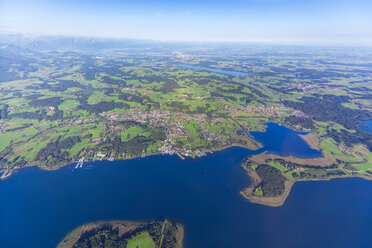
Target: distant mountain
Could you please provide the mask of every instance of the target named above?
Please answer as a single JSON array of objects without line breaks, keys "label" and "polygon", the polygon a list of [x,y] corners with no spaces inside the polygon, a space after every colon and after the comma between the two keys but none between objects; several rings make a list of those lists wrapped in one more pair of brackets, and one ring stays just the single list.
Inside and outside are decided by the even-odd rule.
[{"label": "distant mountain", "polygon": [[[63,36],[41,36],[17,34],[0,34],[0,44],[9,44],[34,51],[68,51],[91,52],[101,51],[107,49],[156,49],[160,49],[173,47],[173,48],[189,46],[192,44],[187,45],[183,43],[173,42],[174,43],[164,42],[160,42],[148,40],[122,39],[106,38],[83,37]],[[195,47],[195,44],[191,45]]]},{"label": "distant mountain", "polygon": [[24,49],[18,46],[11,44],[0,44],[0,82],[16,80],[20,79],[19,74],[15,71],[10,69],[19,67],[23,67],[26,66],[33,60],[31,56],[29,56],[32,51],[28,49]]}]

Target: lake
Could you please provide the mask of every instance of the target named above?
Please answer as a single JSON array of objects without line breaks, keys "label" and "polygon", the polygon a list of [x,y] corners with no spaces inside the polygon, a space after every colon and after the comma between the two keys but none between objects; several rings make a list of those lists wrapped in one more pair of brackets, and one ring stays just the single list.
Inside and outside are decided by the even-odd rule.
[{"label": "lake", "polygon": [[[162,217],[182,223],[185,228],[185,247],[327,247],[372,247],[372,182],[360,179],[342,179],[329,181],[296,183],[283,207],[274,208],[251,203],[240,196],[239,191],[249,185],[249,179],[239,163],[247,156],[261,152],[266,148],[255,151],[234,147],[201,158],[180,160],[177,156],[157,155],[139,159],[109,162],[105,161],[85,163],[83,169],[73,170],[74,165],[67,166],[55,171],[44,171],[34,167],[21,170],[6,180],[0,182],[0,247],[54,247],[71,230],[85,223],[100,220],[122,219],[127,220],[145,220]],[[265,147],[293,149],[293,146],[282,146],[271,144],[271,142],[288,142],[280,138],[270,140],[263,135]],[[294,132],[269,124],[265,135],[272,136],[274,132]],[[299,147],[304,147],[303,152],[296,147],[296,152],[312,153],[301,139],[297,139]]]},{"label": "lake", "polygon": [[267,132],[251,132],[251,135],[258,141],[264,144],[266,150],[272,153],[280,155],[287,156],[291,155],[302,158],[314,158],[322,156],[321,152],[310,148],[307,144],[299,135],[305,135],[309,133],[305,132],[297,132],[275,123],[266,123],[267,128]]},{"label": "lake", "polygon": [[368,120],[364,121],[359,121],[365,125],[367,126],[360,126],[359,128],[363,131],[367,133],[368,133],[372,134],[372,120]]},{"label": "lake", "polygon": [[184,64],[177,65],[185,69],[199,70],[202,71],[208,71],[216,73],[224,74],[232,76],[242,76],[247,74],[239,71],[225,70],[214,68],[207,67],[201,66],[192,65]]}]

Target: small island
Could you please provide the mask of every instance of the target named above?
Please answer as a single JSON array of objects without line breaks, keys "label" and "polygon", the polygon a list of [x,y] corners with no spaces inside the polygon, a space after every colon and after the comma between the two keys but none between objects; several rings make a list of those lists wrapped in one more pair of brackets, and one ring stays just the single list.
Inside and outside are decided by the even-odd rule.
[{"label": "small island", "polygon": [[58,248],[102,247],[154,248],[156,247],[171,248],[183,248],[183,236],[184,230],[182,225],[165,220],[153,220],[146,222],[112,221],[107,221],[91,223],[80,226],[71,232],[59,243]]}]

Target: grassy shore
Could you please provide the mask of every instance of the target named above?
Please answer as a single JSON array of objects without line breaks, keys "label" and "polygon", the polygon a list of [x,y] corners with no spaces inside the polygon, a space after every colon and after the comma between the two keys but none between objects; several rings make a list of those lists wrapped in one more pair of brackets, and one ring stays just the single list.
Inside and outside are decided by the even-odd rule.
[{"label": "grassy shore", "polygon": [[298,135],[313,149],[319,150],[320,148],[320,142],[319,135],[314,133],[310,133],[306,135]]},{"label": "grassy shore", "polygon": [[[54,164],[54,166],[41,166],[39,165],[35,162],[29,162],[28,164],[21,168],[17,167],[12,167],[4,170],[3,174],[0,176],[0,180],[4,180],[11,176],[12,174],[21,169],[29,167],[38,167],[44,170],[56,170],[62,167],[79,162],[78,160],[67,163]],[[242,147],[250,150],[254,150],[258,149],[262,147],[262,144],[252,139],[252,141],[246,145],[236,144],[227,145],[219,148],[207,149],[201,149],[201,151],[207,153],[211,153],[220,151],[233,147]],[[132,157],[124,159],[122,158],[116,160],[125,161],[123,160],[134,159],[139,158],[144,156],[146,157],[154,155],[159,155],[163,153],[159,152],[153,152],[151,153],[145,153],[145,154]],[[182,154],[178,153],[175,154],[181,158],[181,159],[185,159],[185,158]],[[98,160],[96,160],[86,160],[83,162],[94,162]],[[109,161],[106,159],[102,159],[104,160],[99,160],[102,161]],[[194,156],[190,156],[188,157],[197,158]]]},{"label": "grassy shore", "polygon": [[254,188],[253,184],[251,187],[244,189],[246,190],[241,191],[242,196],[249,200],[250,202],[264,205],[272,207],[278,207],[283,205],[290,192],[291,189],[295,181],[286,181],[284,185],[285,185],[285,190],[283,194],[277,197],[270,197],[256,196],[252,194]]},{"label": "grassy shore", "polygon": [[[330,180],[336,178],[344,178],[359,177],[368,180],[372,180],[372,174],[371,167],[367,167],[362,170],[358,170],[349,164],[343,163],[340,161],[334,164],[324,165],[326,164],[316,164],[320,159],[302,159],[291,156],[282,156],[270,154],[266,152],[252,156],[242,163],[243,168],[247,171],[252,183],[249,187],[241,191],[242,196],[249,200],[251,202],[265,205],[273,207],[277,207],[283,205],[290,192],[292,187],[295,182],[304,181],[309,181]],[[273,180],[269,177],[261,178],[257,171],[258,166],[265,167],[269,167],[277,173],[281,175],[284,181],[278,183],[277,181]],[[263,184],[268,185],[273,185],[277,188],[281,188],[282,190],[274,195],[270,192],[265,192],[262,188]]]},{"label": "grassy shore", "polygon": [[[254,190],[255,186],[253,185],[241,191],[241,195],[245,198],[249,200],[250,202],[264,205],[272,207],[278,207],[282,206],[285,202],[293,186],[296,182],[307,181],[328,181],[332,179],[343,178],[353,178],[358,177],[367,180],[371,180],[372,182],[372,177],[370,177],[363,175],[352,175],[354,176],[329,177],[331,178],[312,180],[304,180],[286,181],[285,184],[285,190],[283,194],[279,196],[275,197],[270,197],[256,196],[252,194],[253,190]],[[249,175],[252,176],[251,172]]]},{"label": "grassy shore", "polygon": [[265,163],[266,160],[284,159],[285,161],[299,164],[304,165],[323,167],[328,167],[338,162],[335,159],[330,156],[326,154],[323,154],[323,156],[319,158],[301,158],[293,156],[282,156],[265,152],[260,154],[252,156],[251,160],[257,163]]}]

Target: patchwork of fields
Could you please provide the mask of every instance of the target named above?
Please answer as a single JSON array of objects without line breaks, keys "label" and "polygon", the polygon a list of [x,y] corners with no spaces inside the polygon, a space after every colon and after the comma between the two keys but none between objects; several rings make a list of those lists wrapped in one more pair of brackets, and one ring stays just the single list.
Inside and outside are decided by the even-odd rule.
[{"label": "patchwork of fields", "polygon": [[[283,47],[277,49],[269,48],[218,48],[204,49],[197,47],[187,47],[174,49],[112,50],[98,51],[94,53],[55,51],[33,51],[28,49],[3,46],[1,50],[1,70],[8,72],[0,75],[0,167],[5,178],[15,170],[28,166],[36,165],[46,169],[54,169],[70,163],[101,159],[126,159],[151,154],[161,153],[195,157],[202,156],[207,152],[235,145],[256,149],[261,146],[248,132],[266,129],[264,123],[271,121],[299,130],[308,131],[317,135],[320,149],[340,168],[345,167],[367,176],[372,174],[372,134],[360,130],[361,120],[372,119],[371,81],[372,75],[370,56],[363,51],[347,50],[340,54],[338,50],[330,50]],[[182,68],[178,64],[187,64],[219,69],[222,73]],[[243,72],[235,76],[223,74],[223,70]],[[276,162],[272,166],[282,168]]]}]

